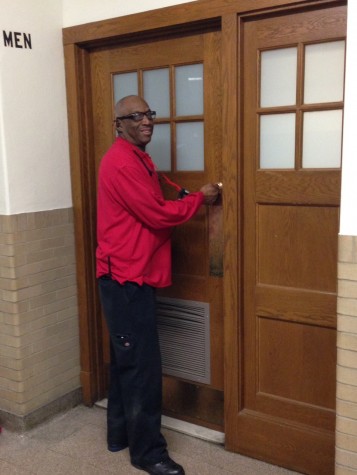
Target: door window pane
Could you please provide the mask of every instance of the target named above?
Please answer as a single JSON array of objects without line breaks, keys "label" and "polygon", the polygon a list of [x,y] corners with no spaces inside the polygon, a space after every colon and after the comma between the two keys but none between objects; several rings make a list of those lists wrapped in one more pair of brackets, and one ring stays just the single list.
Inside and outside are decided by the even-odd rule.
[{"label": "door window pane", "polygon": [[176,167],[178,171],[199,171],[204,170],[204,131],[203,122],[188,122],[186,123],[181,123],[176,125],[176,161],[177,159]]},{"label": "door window pane", "polygon": [[138,95],[138,76],[136,72],[129,73],[122,73],[114,75],[113,79],[114,99],[114,105],[122,98],[129,95]]},{"label": "door window pane", "polygon": [[341,164],[342,130],[342,110],[333,110],[331,111],[305,112],[304,116],[303,139],[303,168],[339,168]]},{"label": "door window pane", "polygon": [[336,41],[327,43],[308,45],[305,49],[305,85],[304,100],[305,104],[316,103],[336,102],[343,100],[344,82],[345,41]]},{"label": "door window pane", "polygon": [[261,107],[268,107],[292,105],[296,105],[297,59],[297,47],[261,52]]},{"label": "door window pane", "polygon": [[143,75],[144,97],[151,109],[157,111],[157,118],[170,117],[170,98],[169,75],[169,68],[164,68],[148,71],[144,71]]},{"label": "door window pane", "polygon": [[264,115],[260,117],[260,168],[265,169],[292,169],[295,165],[295,113],[284,114]]},{"label": "door window pane", "polygon": [[170,124],[156,124],[154,128],[154,133],[151,142],[146,146],[146,150],[150,155],[154,163],[155,163],[159,170],[164,171],[171,171],[171,143]]},{"label": "door window pane", "polygon": [[175,67],[175,78],[176,100],[176,116],[203,115],[203,64],[196,64],[194,65]]}]

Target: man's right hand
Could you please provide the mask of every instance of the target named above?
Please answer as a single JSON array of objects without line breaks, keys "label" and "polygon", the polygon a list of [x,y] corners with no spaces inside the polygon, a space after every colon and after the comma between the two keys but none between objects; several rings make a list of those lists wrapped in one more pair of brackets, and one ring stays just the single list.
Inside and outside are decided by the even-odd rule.
[{"label": "man's right hand", "polygon": [[203,203],[208,205],[213,204],[216,200],[218,196],[220,189],[220,187],[216,184],[212,184],[211,183],[204,185],[200,190],[203,194],[205,199]]}]

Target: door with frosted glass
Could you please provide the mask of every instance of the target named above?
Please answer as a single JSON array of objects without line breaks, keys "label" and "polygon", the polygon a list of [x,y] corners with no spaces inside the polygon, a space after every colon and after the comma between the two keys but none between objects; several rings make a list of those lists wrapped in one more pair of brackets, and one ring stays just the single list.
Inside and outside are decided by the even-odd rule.
[{"label": "door with frosted glass", "polygon": [[228,413],[226,425],[227,446],[231,449],[306,473],[318,475],[334,473],[334,432],[335,428],[337,243],[339,223],[340,183],[346,17],[345,6],[284,15],[274,18],[250,19],[242,24],[244,39],[244,123],[243,127],[244,159],[243,221],[244,225],[242,339],[240,365],[236,368],[241,384],[241,390]]},{"label": "door with frosted glass", "polygon": [[[120,98],[130,94],[138,94],[144,97],[156,115],[153,139],[146,149],[157,166],[159,174],[164,174],[173,182],[190,191],[197,191],[204,183],[221,181],[221,133],[216,129],[221,119],[219,46],[221,36],[216,32],[169,39],[144,40],[133,44],[91,52],[91,80],[93,92],[94,157],[97,164],[116,136],[113,124],[114,105]],[[199,337],[198,332],[194,336],[193,346],[187,347],[190,336],[180,335],[178,352],[182,353],[183,367],[175,377],[167,370],[164,380],[164,405],[165,413],[223,430],[223,364],[222,285],[222,207],[220,203],[211,207],[202,207],[196,218],[174,230],[172,247],[173,255],[173,287],[159,291],[159,300],[181,302],[199,302],[209,305],[209,332],[204,350],[207,369],[203,375],[192,376],[186,364],[195,366],[196,355],[194,346]],[[105,373],[109,362],[108,337],[104,328],[103,356]],[[162,183],[167,199],[177,199],[177,190],[167,185],[163,178]],[[169,321],[175,327],[175,315]]]}]

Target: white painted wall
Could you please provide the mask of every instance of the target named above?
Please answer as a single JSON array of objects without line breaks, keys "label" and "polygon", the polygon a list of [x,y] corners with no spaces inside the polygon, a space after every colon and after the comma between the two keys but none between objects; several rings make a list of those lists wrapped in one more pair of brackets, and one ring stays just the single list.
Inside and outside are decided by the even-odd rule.
[{"label": "white painted wall", "polygon": [[[0,214],[5,214],[4,210],[8,209],[9,198],[8,194],[7,173],[6,161],[5,146],[5,139],[3,119],[2,108],[1,108],[3,92],[2,83],[0,74]],[[0,48],[0,71],[2,62],[3,63],[1,54],[2,52]]]},{"label": "white painted wall", "polygon": [[[0,141],[0,214],[13,214],[70,207],[72,203],[70,187],[68,136],[62,37],[62,0],[14,0],[10,1],[0,0],[1,19],[0,24]],[[32,49],[4,47],[3,30],[31,34]]]},{"label": "white painted wall", "polygon": [[341,208],[340,229],[340,234],[357,236],[357,4],[356,0],[348,0],[348,7],[347,53],[345,96],[344,129],[343,148],[342,183]]},{"label": "white painted wall", "polygon": [[194,0],[128,0],[124,1],[112,0],[63,0],[63,23],[64,27],[87,23],[141,12],[190,2]]}]

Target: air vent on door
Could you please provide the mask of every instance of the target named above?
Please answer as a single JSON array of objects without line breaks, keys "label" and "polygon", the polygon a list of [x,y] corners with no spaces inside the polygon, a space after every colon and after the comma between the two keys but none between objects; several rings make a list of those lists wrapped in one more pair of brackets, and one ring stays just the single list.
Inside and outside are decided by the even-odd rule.
[{"label": "air vent on door", "polygon": [[178,299],[158,297],[157,302],[157,309],[158,327],[164,374],[179,377],[187,380],[209,384],[210,382],[210,327],[209,304],[202,302]]}]

